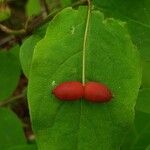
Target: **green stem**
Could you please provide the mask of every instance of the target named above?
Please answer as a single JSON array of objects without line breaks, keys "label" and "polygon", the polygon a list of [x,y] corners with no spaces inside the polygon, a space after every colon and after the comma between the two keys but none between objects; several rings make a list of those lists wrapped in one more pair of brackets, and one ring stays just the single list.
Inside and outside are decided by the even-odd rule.
[{"label": "green stem", "polygon": [[82,83],[84,86],[85,82],[85,59],[86,55],[87,43],[87,37],[89,26],[90,17],[91,11],[91,4],[90,0],[87,0],[88,4],[88,6],[87,19],[86,24],[84,36],[83,47],[83,51],[82,66]]}]

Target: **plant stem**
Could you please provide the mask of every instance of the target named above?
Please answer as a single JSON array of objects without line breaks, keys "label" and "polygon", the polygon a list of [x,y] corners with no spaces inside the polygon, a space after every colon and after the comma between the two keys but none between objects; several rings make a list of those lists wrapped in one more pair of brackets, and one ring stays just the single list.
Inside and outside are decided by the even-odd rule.
[{"label": "plant stem", "polygon": [[0,29],[4,32],[8,33],[9,34],[14,34],[15,35],[20,34],[24,34],[26,32],[25,29],[14,30],[7,27],[1,24],[0,25]]},{"label": "plant stem", "polygon": [[42,5],[44,10],[46,14],[46,17],[49,13],[49,8],[48,8],[46,0],[41,0],[41,5]]},{"label": "plant stem", "polygon": [[[28,35],[29,34],[36,29],[46,23],[53,18],[53,16],[63,9],[67,7],[64,7],[56,10],[55,10],[46,17],[43,19],[40,15],[39,17],[34,19],[35,20],[32,20],[30,24],[28,24],[27,30],[25,26],[23,29],[15,30],[9,28],[1,24],[0,25],[0,29],[4,32],[6,33],[15,35],[22,34]],[[78,1],[74,3],[71,5],[70,6],[71,7],[78,6],[82,4],[86,4],[84,3],[88,1],[86,0],[82,0]],[[69,7],[68,5],[67,8],[68,7]]]},{"label": "plant stem", "polygon": [[[66,7],[62,7],[64,8],[57,9],[52,12],[43,20],[40,18],[36,21],[36,20],[32,22],[27,30],[27,33],[29,33],[36,29],[37,28],[43,25],[51,20],[57,13],[66,8]],[[82,4],[86,4],[84,3],[88,1],[86,0],[81,0],[79,1],[78,1],[74,3],[69,6],[66,6],[69,7],[73,7],[78,6]]]},{"label": "plant stem", "polygon": [[87,19],[86,24],[84,36],[83,47],[83,51],[82,66],[82,83],[84,86],[85,82],[85,56],[86,58],[85,54],[86,56],[87,42],[87,37],[89,26],[90,17],[91,11],[91,4],[90,0],[87,0],[88,4],[88,6]]},{"label": "plant stem", "polygon": [[25,95],[24,94],[20,94],[20,95],[15,96],[8,99],[9,100],[5,100],[1,102],[0,103],[0,107],[2,107],[17,100],[23,98],[24,98]]}]

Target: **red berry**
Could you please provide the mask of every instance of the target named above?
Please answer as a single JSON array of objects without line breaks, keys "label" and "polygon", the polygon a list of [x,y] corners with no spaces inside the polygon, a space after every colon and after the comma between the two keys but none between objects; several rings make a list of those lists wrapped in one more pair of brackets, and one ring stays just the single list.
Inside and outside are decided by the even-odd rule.
[{"label": "red berry", "polygon": [[52,92],[58,99],[63,100],[69,100],[67,101],[77,100],[83,97],[84,92],[83,85],[79,82],[75,81],[72,81],[68,82],[64,82],[57,86]]},{"label": "red berry", "polygon": [[106,85],[96,82],[89,82],[85,84],[84,89],[84,98],[89,101],[94,102],[105,102],[110,101],[110,100],[112,97],[111,91],[108,89]]}]

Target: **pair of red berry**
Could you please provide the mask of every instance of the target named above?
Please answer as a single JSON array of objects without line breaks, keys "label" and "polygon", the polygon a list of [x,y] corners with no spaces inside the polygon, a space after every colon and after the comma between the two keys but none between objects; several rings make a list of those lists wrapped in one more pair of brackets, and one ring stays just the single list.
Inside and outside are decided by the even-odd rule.
[{"label": "pair of red berry", "polygon": [[110,90],[108,89],[106,85],[96,82],[88,82],[84,85],[81,83],[77,81],[69,81],[71,82],[66,82],[62,83],[55,88],[52,92],[58,99],[62,100],[66,100],[70,101],[77,100],[81,98],[83,98],[89,101],[96,102],[106,102],[112,99],[112,94]]}]

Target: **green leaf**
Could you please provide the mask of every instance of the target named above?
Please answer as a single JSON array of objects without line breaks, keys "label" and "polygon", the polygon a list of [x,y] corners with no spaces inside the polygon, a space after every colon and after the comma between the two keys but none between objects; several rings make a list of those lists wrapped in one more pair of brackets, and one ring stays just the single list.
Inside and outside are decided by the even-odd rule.
[{"label": "green leaf", "polygon": [[20,64],[17,57],[10,52],[6,52],[0,51],[0,100],[3,100],[9,97],[14,91],[15,90],[19,80],[20,76]]},{"label": "green leaf", "polygon": [[72,0],[61,0],[61,3],[63,7],[68,6],[72,4]]},{"label": "green leaf", "polygon": [[142,87],[146,88],[150,88],[150,60],[148,61],[142,61]]},{"label": "green leaf", "polygon": [[15,57],[16,55],[16,59],[17,57],[18,61],[21,61],[19,60],[20,46],[18,45],[19,44],[15,45],[10,49],[10,53],[14,55]]},{"label": "green leaf", "polygon": [[20,60],[23,71],[27,78],[29,76],[30,66],[31,66],[32,58],[35,46],[37,43],[38,42],[44,37],[46,31],[47,25],[47,24],[43,26],[36,31],[35,32],[35,33],[24,41],[20,48]]},{"label": "green leaf", "polygon": [[41,11],[40,0],[28,0],[26,7],[26,11],[28,16],[34,16],[38,15]]},{"label": "green leaf", "polygon": [[150,113],[150,88],[148,89],[144,89],[140,90],[139,95],[137,100],[136,109],[143,112],[148,113]]},{"label": "green leaf", "polygon": [[3,4],[2,5],[0,1],[0,22],[6,20],[10,17],[11,13],[11,12],[9,8],[10,7],[8,7]]},{"label": "green leaf", "polygon": [[146,149],[146,150],[150,150],[150,144]]},{"label": "green leaf", "polygon": [[[148,106],[145,105],[149,105],[149,96],[150,90],[148,89],[143,89],[141,90],[140,90],[138,98],[136,105],[136,110],[134,124],[134,130],[131,130],[128,134],[128,135],[124,141],[124,144],[122,146],[122,150],[126,150],[126,145],[128,145],[128,150],[144,150],[150,142],[150,123],[150,114],[148,114],[149,110],[148,111]],[[129,144],[130,142],[130,146]]]},{"label": "green leaf", "polygon": [[138,110],[136,110],[135,113],[135,118],[134,122],[136,129],[136,130],[139,134],[141,131],[142,130],[146,127],[144,126],[148,126],[146,125],[150,124],[150,114],[142,112]]},{"label": "green leaf", "polygon": [[129,31],[132,37],[132,39],[140,51],[143,58],[143,59],[147,59],[146,60],[150,58],[150,35],[150,1],[148,0],[110,0],[112,1],[106,0],[93,0],[93,2],[95,5],[95,7],[98,7],[108,16],[125,21],[126,21],[129,29]]},{"label": "green leaf", "polygon": [[27,145],[21,145],[13,147],[11,147],[8,149],[6,150],[37,150],[37,146],[32,144],[33,145],[29,145],[25,144]]},{"label": "green leaf", "polygon": [[135,125],[138,135],[136,139],[135,138],[135,143],[133,143],[133,147],[137,147],[141,148],[140,147],[144,149],[150,144],[150,139],[149,141],[150,137],[150,114],[148,114],[138,111],[136,111],[135,121]]},{"label": "green leaf", "polygon": [[90,27],[87,35],[86,52],[86,81],[96,81],[104,83],[112,90],[114,97],[110,103],[92,103],[82,100],[71,102],[60,101],[53,96],[51,92],[55,85],[59,85],[61,82],[74,80],[81,81],[82,77],[82,54],[83,40],[85,32],[87,9],[86,7],[82,7],[78,10],[74,10],[71,8],[66,8],[53,19],[49,25],[45,36],[35,47],[30,73],[28,93],[29,105],[33,128],[37,138],[37,143],[40,150],[44,150],[51,149],[56,150],[60,149],[64,150],[68,149],[91,150],[119,150],[126,130],[129,128],[133,121],[135,100],[137,96],[141,78],[141,74],[138,54],[123,23],[112,19],[104,19],[103,14],[98,11],[92,11],[89,26]]},{"label": "green leaf", "polygon": [[134,125],[133,124],[130,130],[127,130],[127,134],[124,140],[122,145],[121,146],[121,150],[127,150],[128,147],[128,150],[132,150],[130,149],[134,150],[134,147],[133,149],[131,148],[133,144],[134,143],[136,138],[137,138],[138,134],[137,136],[137,132]]},{"label": "green leaf", "polygon": [[145,149],[150,142],[150,114],[148,114],[138,111],[136,111],[135,115],[135,119],[134,124],[129,132],[126,137],[121,148],[121,150],[127,150],[128,147],[128,150],[145,150]]},{"label": "green leaf", "polygon": [[20,60],[23,71],[27,78],[29,75],[29,74],[31,63],[34,50],[34,48],[38,41],[41,40],[41,37],[37,35],[33,35],[31,36],[25,40],[20,49]]},{"label": "green leaf", "polygon": [[15,145],[21,145],[26,144],[25,136],[24,135],[22,125],[20,121],[15,114],[11,111],[7,109],[4,109],[0,108],[0,148],[1,150],[5,150]]},{"label": "green leaf", "polygon": [[48,23],[47,23],[43,25],[36,30],[35,30],[33,34],[36,35],[40,36],[42,39],[45,35],[45,33],[48,26]]}]

